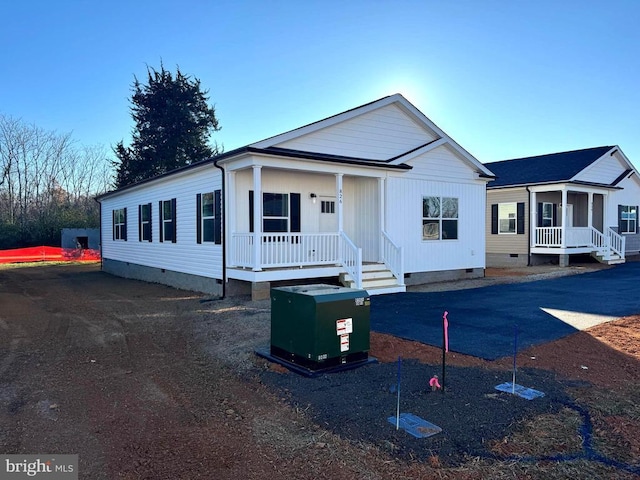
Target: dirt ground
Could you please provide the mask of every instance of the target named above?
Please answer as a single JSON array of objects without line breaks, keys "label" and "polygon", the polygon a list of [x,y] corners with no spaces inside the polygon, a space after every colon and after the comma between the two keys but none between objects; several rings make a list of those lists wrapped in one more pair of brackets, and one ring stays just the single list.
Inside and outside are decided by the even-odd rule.
[{"label": "dirt ground", "polygon": [[[250,302],[240,299],[218,300],[190,292],[110,276],[99,271],[99,265],[84,265],[0,268],[0,452],[5,453],[79,453],[81,479],[269,479],[534,478],[637,478],[640,447],[640,316],[629,317],[518,353],[518,368],[545,371],[571,399],[577,409],[539,412],[506,426],[502,438],[485,442],[487,456],[467,456],[455,465],[445,465],[435,449],[426,459],[397,454],[383,442],[359,441],[328,422],[318,423],[313,404],[304,405],[287,393],[264,381],[265,375],[286,377],[295,375],[253,355],[255,347],[269,345],[269,302]],[[440,349],[372,332],[370,353],[381,362],[395,362],[399,356],[433,366],[440,364]],[[464,288],[585,272],[598,267],[578,266],[558,272],[552,268],[524,271],[489,271],[485,279],[439,285],[430,288]],[[450,352],[446,360],[450,366],[475,368],[479,371],[509,372],[511,357],[490,362]]]}]

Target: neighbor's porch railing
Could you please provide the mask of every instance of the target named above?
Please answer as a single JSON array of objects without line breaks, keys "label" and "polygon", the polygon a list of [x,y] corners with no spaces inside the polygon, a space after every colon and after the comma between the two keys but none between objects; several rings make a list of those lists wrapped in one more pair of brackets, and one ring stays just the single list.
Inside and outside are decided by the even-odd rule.
[{"label": "neighbor's porch railing", "polygon": [[[607,256],[612,252],[624,259],[625,245],[625,238],[610,228],[606,229],[608,233],[604,234],[593,227],[570,227],[565,229],[566,240],[564,244],[564,248],[590,247],[595,251]],[[535,247],[562,247],[562,227],[536,227],[535,232]]]},{"label": "neighbor's porch railing", "polygon": [[259,235],[261,260],[259,265],[256,265],[254,242],[255,242],[255,233],[235,233],[231,235],[231,245],[229,266],[254,269],[296,267],[339,264],[343,266],[355,281],[358,289],[362,284],[362,250],[355,245],[345,233],[331,232],[333,233],[263,233]]},{"label": "neighbor's porch railing", "polygon": [[403,256],[403,252],[402,248],[395,244],[386,232],[382,230],[382,250],[383,256],[382,260],[387,267],[396,278],[399,285],[404,285],[404,271],[403,267],[404,263]]}]

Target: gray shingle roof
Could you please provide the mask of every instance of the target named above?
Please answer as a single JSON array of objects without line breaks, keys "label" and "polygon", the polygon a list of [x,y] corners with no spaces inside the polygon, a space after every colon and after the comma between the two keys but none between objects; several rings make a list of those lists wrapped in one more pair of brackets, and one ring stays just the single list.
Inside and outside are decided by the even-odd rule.
[{"label": "gray shingle roof", "polygon": [[581,171],[614,147],[610,146],[602,146],[593,148],[522,158],[493,162],[484,165],[496,175],[496,179],[488,184],[488,188],[519,185],[526,185],[550,183],[568,181]]}]

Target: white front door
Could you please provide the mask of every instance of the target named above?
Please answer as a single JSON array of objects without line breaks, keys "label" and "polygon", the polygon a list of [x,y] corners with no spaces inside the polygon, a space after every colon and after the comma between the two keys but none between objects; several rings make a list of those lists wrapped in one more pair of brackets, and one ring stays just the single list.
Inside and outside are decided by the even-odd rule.
[{"label": "white front door", "polygon": [[566,221],[566,227],[569,228],[573,227],[573,204],[567,204],[566,207],[566,217],[565,215]]},{"label": "white front door", "polygon": [[338,228],[338,225],[336,209],[337,208],[335,196],[324,196],[320,195],[318,200],[319,216],[319,232],[337,232]]}]

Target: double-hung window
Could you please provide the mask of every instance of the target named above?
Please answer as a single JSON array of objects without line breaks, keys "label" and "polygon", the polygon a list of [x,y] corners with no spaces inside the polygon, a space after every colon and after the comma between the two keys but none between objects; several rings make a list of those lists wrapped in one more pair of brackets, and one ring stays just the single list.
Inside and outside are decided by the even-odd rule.
[{"label": "double-hung window", "polygon": [[113,236],[113,240],[127,240],[127,208],[122,208],[113,210],[112,214]]},{"label": "double-hung window", "polygon": [[498,211],[499,233],[502,234],[516,234],[517,212],[516,203],[502,203],[498,205]]},{"label": "double-hung window", "polygon": [[619,214],[618,227],[619,233],[623,234],[636,233],[637,229],[637,214],[638,206],[620,205],[618,206]]},{"label": "double-hung window", "polygon": [[453,197],[428,196],[424,196],[422,200],[422,240],[453,240],[458,239],[458,199]]},{"label": "double-hung window", "polygon": [[142,204],[138,206],[139,220],[139,241],[144,241],[151,242],[152,240],[151,208],[151,202],[146,204]]},{"label": "double-hung window", "polygon": [[176,199],[160,201],[159,204],[159,215],[160,237],[160,242],[169,242],[176,243],[176,230],[177,226],[176,217]]},{"label": "double-hung window", "polygon": [[221,238],[222,234],[221,227],[221,190],[217,190],[212,192],[197,194],[196,198],[197,236],[197,243],[210,243],[221,244]]},{"label": "double-hung window", "polygon": [[554,207],[553,203],[547,202],[542,202],[542,224],[539,226],[545,227],[549,227],[553,226],[554,220],[553,221],[554,215],[553,213]]}]

